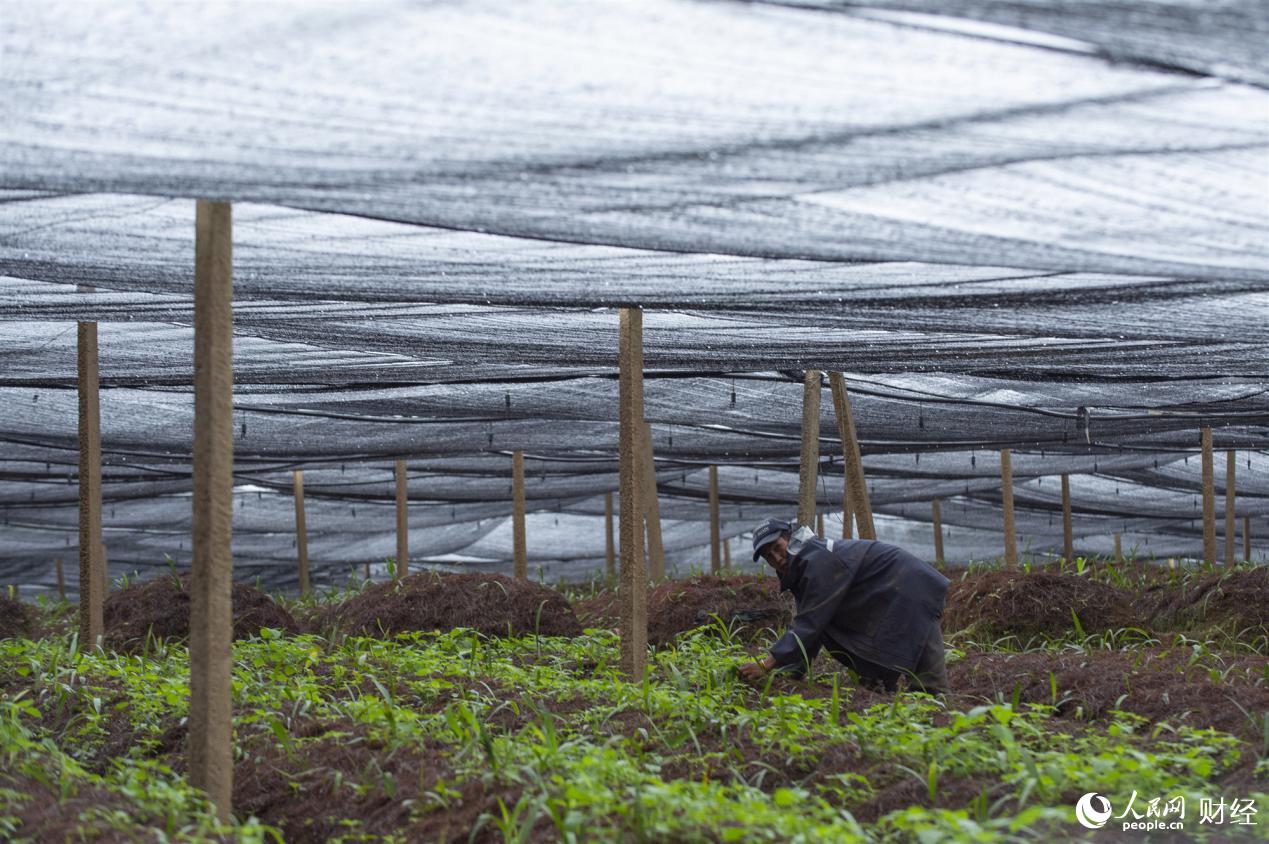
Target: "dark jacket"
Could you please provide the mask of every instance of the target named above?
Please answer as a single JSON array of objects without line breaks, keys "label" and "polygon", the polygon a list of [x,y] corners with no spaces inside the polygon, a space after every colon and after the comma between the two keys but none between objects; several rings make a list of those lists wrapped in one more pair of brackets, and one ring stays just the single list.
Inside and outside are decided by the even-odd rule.
[{"label": "dark jacket", "polygon": [[927,563],[895,545],[867,540],[828,540],[813,538],[806,540],[780,576],[781,591],[793,591],[798,610],[788,630],[770,650],[779,666],[795,668],[807,665],[828,642],[870,662],[903,671],[914,671],[932,627],[939,622],[949,581]]}]

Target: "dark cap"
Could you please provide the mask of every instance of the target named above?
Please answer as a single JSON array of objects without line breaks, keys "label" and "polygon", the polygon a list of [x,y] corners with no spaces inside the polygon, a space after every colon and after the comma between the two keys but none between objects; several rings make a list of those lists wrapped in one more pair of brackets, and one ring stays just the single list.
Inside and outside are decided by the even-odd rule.
[{"label": "dark cap", "polygon": [[768,519],[756,526],[753,532],[753,558],[754,562],[758,561],[761,549],[786,533],[791,533],[792,528],[790,523],[775,519]]}]

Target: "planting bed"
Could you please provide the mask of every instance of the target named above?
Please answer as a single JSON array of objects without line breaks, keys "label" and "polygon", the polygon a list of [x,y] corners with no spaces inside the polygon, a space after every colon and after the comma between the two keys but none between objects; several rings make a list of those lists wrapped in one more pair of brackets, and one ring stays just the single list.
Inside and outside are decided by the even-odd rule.
[{"label": "planting bed", "polygon": [[[648,641],[653,644],[665,644],[681,633],[708,626],[735,635],[753,637],[773,628],[780,628],[790,621],[794,604],[791,597],[779,594],[777,580],[771,576],[738,575],[726,577],[700,576],[664,582],[650,591],[648,597]],[[620,608],[615,591],[604,590],[577,603],[579,617],[592,626],[615,627]]]},{"label": "planting bed", "polygon": [[573,636],[580,634],[582,629],[571,606],[559,592],[541,585],[496,574],[478,574],[426,572],[371,586],[346,600],[331,604],[315,614],[312,624],[318,629],[329,628],[356,635],[383,636],[419,631],[447,631],[457,628],[466,628],[494,636],[520,635]]},{"label": "planting bed", "polygon": [[[106,646],[117,651],[132,652],[145,648],[147,637],[186,639],[189,634],[190,600],[190,574],[157,577],[144,583],[134,583],[110,595],[103,603],[103,622]],[[289,612],[262,591],[243,583],[233,583],[231,595],[234,639],[240,639],[255,635],[264,626],[292,633],[299,632],[299,628]]]},{"label": "planting bed", "polygon": [[[627,683],[619,674],[617,638],[606,628],[560,637],[529,629],[492,637],[465,628],[362,637],[339,625],[340,614],[327,607],[323,635],[289,635],[269,627],[235,644],[235,824],[220,827],[184,780],[187,655],[180,643],[151,640],[141,654],[77,650],[69,634],[0,640],[0,836],[24,840],[95,840],[478,841],[880,841],[1125,840],[1114,824],[1096,834],[1074,823],[1074,802],[1094,790],[1122,808],[1135,790],[1141,809],[1151,797],[1187,799],[1186,829],[1128,840],[1264,839],[1269,817],[1250,827],[1198,825],[1199,800],[1237,797],[1269,804],[1269,668],[1264,639],[1216,630],[1207,638],[1122,628],[981,641],[948,625],[950,693],[944,699],[860,690],[823,657],[810,678],[746,685],[733,669],[762,646],[717,624],[674,635],[653,651],[647,680]],[[391,604],[388,583],[346,597],[342,617],[350,624],[365,625],[350,607]],[[728,600],[771,581],[678,585],[686,596],[717,586]],[[1117,586],[1136,605],[1149,584],[1121,580]],[[1204,582],[1187,576],[1177,590]],[[1082,575],[1095,588],[1106,578]]]}]

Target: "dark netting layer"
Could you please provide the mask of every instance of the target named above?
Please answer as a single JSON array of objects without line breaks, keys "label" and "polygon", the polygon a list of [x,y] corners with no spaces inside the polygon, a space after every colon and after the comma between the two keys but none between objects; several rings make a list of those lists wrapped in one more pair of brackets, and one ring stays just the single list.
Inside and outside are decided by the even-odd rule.
[{"label": "dark netting layer", "polygon": [[[195,9],[120,3],[109,15],[78,15],[73,3],[11,3],[4,39],[7,114],[0,145],[4,188],[208,197],[260,202],[526,238],[685,252],[864,261],[905,261],[1252,280],[1263,278],[1266,227],[1262,208],[1265,125],[1247,116],[1264,113],[1269,94],[1256,87],[1081,54],[852,16],[738,3],[653,2],[594,6],[539,0],[509,9],[472,2],[423,7],[400,0],[364,8],[228,3]],[[1244,13],[1258,25],[1236,28],[1219,16],[1192,15],[1170,40],[1251,44],[1267,15],[1253,4]],[[454,237],[477,249],[456,271],[462,274],[506,250],[570,254],[568,246],[509,244],[462,232]],[[94,262],[103,275],[143,275],[152,268],[118,240]],[[532,271],[507,290],[480,272],[456,294],[470,302],[473,289],[519,300]],[[1080,28],[1113,33],[1122,22],[1093,14],[1080,16]],[[302,237],[340,238],[320,229],[280,231],[282,250]],[[349,282],[392,296],[377,272]],[[106,198],[96,217],[128,213]],[[691,276],[691,258],[678,262],[678,278]],[[1191,5],[1172,1],[1153,19]],[[273,274],[270,285],[291,285],[289,274]],[[1243,50],[1222,53],[1235,66]]]},{"label": "dark netting layer", "polygon": [[[617,306],[643,306],[646,392],[668,569],[680,575],[709,565],[708,465],[719,465],[722,528],[736,565],[751,567],[746,533],[762,516],[792,516],[797,493],[803,369],[845,372],[880,535],[932,558],[931,501],[941,500],[947,559],[962,562],[1003,552],[999,448],[1012,448],[1019,548],[1041,559],[1062,551],[1059,474],[1070,475],[1077,549],[1167,557],[1201,554],[1199,427],[1214,427],[1218,508],[1223,516],[1225,449],[1236,449],[1238,532],[1249,519],[1256,557],[1269,530],[1269,6],[1248,0],[1221,3],[994,0],[746,3],[487,3],[118,4],[88,16],[75,3],[9,2],[0,39],[6,118],[0,122],[0,581],[52,589],[56,558],[77,590],[78,458],[75,320],[99,322],[105,542],[113,576],[189,565],[194,197],[234,201],[234,547],[236,575],[281,589],[296,589],[292,470],[304,470],[311,564],[317,584],[336,584],[395,555],[392,460],[408,462],[412,563],[505,572],[511,568],[511,452],[525,451],[530,565],[534,577],[582,579],[605,569],[604,495],[617,490]],[[818,503],[831,534],[841,533],[842,442],[824,389]]]}]

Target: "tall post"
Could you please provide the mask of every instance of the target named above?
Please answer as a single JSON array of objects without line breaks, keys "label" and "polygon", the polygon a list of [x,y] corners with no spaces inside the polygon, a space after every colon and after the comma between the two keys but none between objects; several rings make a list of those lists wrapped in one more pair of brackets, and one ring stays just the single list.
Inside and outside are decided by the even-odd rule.
[{"label": "tall post", "polygon": [[725,539],[721,542],[723,555],[723,566],[724,570],[730,572],[732,568],[732,563],[730,551],[730,539]]},{"label": "tall post", "polygon": [[638,445],[640,426],[643,422],[643,370],[642,311],[638,308],[621,308],[619,319],[619,427],[620,573],[620,611],[621,667],[629,679],[639,680],[643,677],[647,654],[647,582],[642,548],[641,509],[638,499],[639,476]]},{"label": "tall post", "polygon": [[65,587],[65,576],[62,558],[58,557],[55,562],[55,566],[56,584],[60,600],[65,600],[66,596]]},{"label": "tall post", "polygon": [[1216,560],[1215,515],[1214,475],[1212,431],[1210,427],[1202,427],[1201,432],[1202,500],[1203,528],[1203,546],[1204,560],[1209,564],[1214,564]]},{"label": "tall post", "polygon": [[651,425],[644,421],[640,426],[640,461],[642,469],[641,476],[640,500],[643,506],[643,518],[646,525],[646,534],[650,575],[652,581],[657,582],[665,577],[665,563],[652,441]]},{"label": "tall post", "polygon": [[1004,517],[1004,554],[1006,566],[1013,567],[1017,565],[1017,554],[1014,518],[1011,458],[1011,453],[1009,449],[1002,449],[1000,454],[1002,489],[1002,501]]},{"label": "tall post", "polygon": [[932,509],[933,531],[935,555],[935,562],[941,565],[945,562],[944,553],[943,536],[941,518],[941,505],[939,499],[932,500]]},{"label": "tall post", "polygon": [[101,555],[102,540],[100,410],[97,323],[79,321],[77,343],[79,423],[79,510],[80,614],[79,635],[82,646],[92,648],[103,632],[103,617],[102,613],[104,565]]},{"label": "tall post", "polygon": [[1251,558],[1251,522],[1250,517],[1245,516],[1243,520],[1243,560],[1250,562]]},{"label": "tall post", "polygon": [[397,459],[394,466],[395,488],[396,543],[396,559],[395,572],[398,582],[409,574],[408,483],[407,474],[407,465],[405,459]]},{"label": "tall post", "polygon": [[711,573],[717,573],[721,566],[721,539],[720,508],[718,482],[718,470],[716,465],[710,465],[709,470],[709,502],[710,524],[711,560]]},{"label": "tall post", "polygon": [[798,524],[810,527],[815,527],[816,501],[816,491],[819,451],[819,431],[821,400],[821,373],[817,370],[809,370],[805,372],[802,411],[802,427],[798,503]]},{"label": "tall post", "polygon": [[230,204],[199,200],[196,212],[194,307],[194,416],[192,494],[193,557],[190,616],[190,706],[188,722],[189,781],[206,793],[221,821],[228,822],[232,813],[231,644],[232,625],[231,608],[232,561],[231,548],[233,424],[232,413],[232,216]]},{"label": "tall post", "polygon": [[859,445],[844,379],[841,373],[832,372],[829,377],[836,418],[843,442],[843,453],[847,468],[848,483],[850,487],[850,502],[853,506],[860,539],[876,540],[876,536],[867,486],[863,468]]},{"label": "tall post", "polygon": [[293,475],[293,481],[299,586],[301,596],[308,596],[311,590],[308,554],[304,499],[303,475],[301,470],[294,470]]},{"label": "tall post", "polygon": [[851,493],[849,462],[843,459],[843,487],[842,510],[842,539],[848,539],[853,538],[853,529],[852,524],[854,516],[854,508]]},{"label": "tall post", "polygon": [[816,514],[816,535],[820,537],[825,537],[824,517],[822,512]]},{"label": "tall post", "polygon": [[514,575],[517,580],[527,580],[527,545],[525,521],[524,460],[522,451],[516,450],[513,454],[513,537]]},{"label": "tall post", "polygon": [[1061,474],[1062,515],[1064,560],[1069,563],[1074,561],[1072,517],[1069,476],[1068,474]]},{"label": "tall post", "polygon": [[1232,567],[1235,563],[1236,529],[1236,517],[1235,513],[1236,497],[1236,480],[1235,475],[1236,451],[1231,449],[1226,451],[1225,518],[1225,564]]},{"label": "tall post", "polygon": [[610,578],[616,575],[615,546],[613,516],[613,495],[610,491],[604,495],[605,505],[605,540],[606,572]]}]

